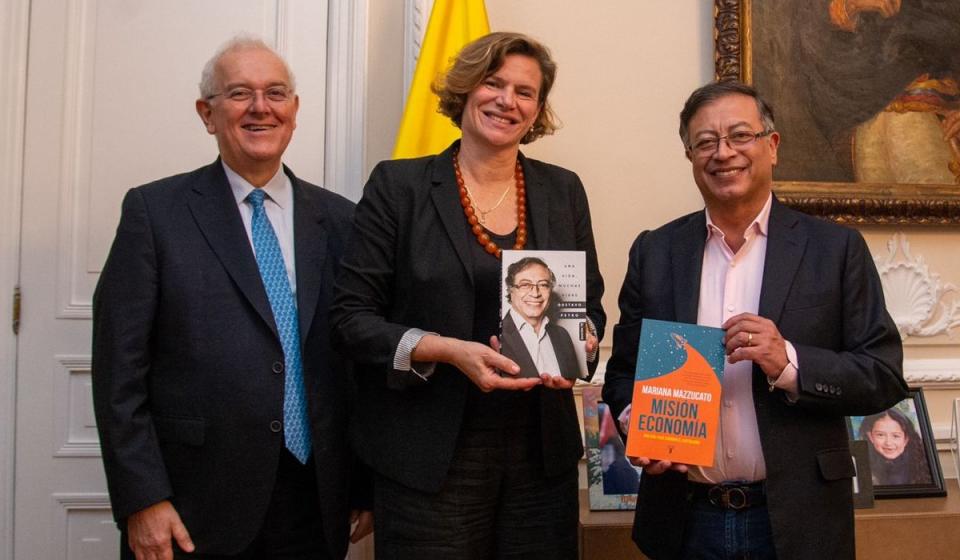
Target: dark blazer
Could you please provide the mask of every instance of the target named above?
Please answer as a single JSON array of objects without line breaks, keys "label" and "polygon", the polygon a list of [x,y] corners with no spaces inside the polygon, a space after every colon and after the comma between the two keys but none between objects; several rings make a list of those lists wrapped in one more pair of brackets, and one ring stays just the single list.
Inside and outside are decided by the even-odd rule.
[{"label": "dark blazer", "polygon": [[[283,442],[283,354],[270,307],[247,234],[220,160],[196,170],[132,189],[124,199],[121,220],[95,294],[92,368],[95,411],[114,515],[124,527],[127,516],[163,499],[172,500],[200,553],[234,554],[250,543],[262,523],[269,504]],[[285,168],[293,186],[296,283],[305,382],[324,531],[334,557],[344,557],[347,548],[351,461],[346,434],[350,391],[347,364],[330,346],[327,313],[339,260],[349,234],[353,203],[299,179]]]},{"label": "dark blazer", "polygon": [[[472,339],[475,300],[471,244],[476,243],[462,212],[452,162],[454,145],[439,155],[416,159],[380,162],[372,173],[357,208],[354,233],[341,270],[331,317],[335,345],[357,363],[358,417],[351,428],[361,458],[381,474],[414,489],[438,492],[448,471],[463,417],[469,379],[450,365],[439,364],[428,382],[397,390],[390,378],[414,378],[413,373],[394,371],[394,357],[403,333],[413,327],[465,340]],[[602,336],[606,318],[601,307],[603,283],[599,273],[586,194],[578,177],[570,171],[521,156],[526,183],[528,222],[537,244],[527,249],[587,251],[587,311]],[[547,474],[568,472],[583,453],[572,390],[542,390],[540,400],[543,431],[543,456]]]},{"label": "dark blazer", "polygon": [[[790,210],[774,200],[769,221],[767,247],[758,314],[774,321],[784,338],[796,347],[799,365],[799,400],[792,405],[781,390],[770,392],[763,372],[754,364],[753,395],[767,474],[768,508],[778,559],[854,558],[851,482],[853,468],[844,416],[865,415],[887,408],[907,396],[902,374],[902,351],[897,329],[886,311],[880,281],[867,246],[858,232]],[[638,236],[631,249],[629,266],[619,298],[621,320],[614,330],[613,354],[608,363],[603,398],[616,418],[631,400],[641,320],[647,318],[697,323],[699,285],[706,234],[705,213],[700,211]],[[687,477],[672,471],[659,476],[642,476],[633,536],[642,551],[654,559],[679,557],[687,511]]]},{"label": "dark blazer", "polygon": [[[538,377],[539,373],[536,366],[525,345],[509,310],[502,320],[500,343],[501,343],[501,353],[515,361],[521,368],[520,377]],[[569,379],[576,379],[580,377],[580,367],[572,339],[566,329],[553,322],[546,324],[546,330],[554,350],[560,370],[562,376]]]}]

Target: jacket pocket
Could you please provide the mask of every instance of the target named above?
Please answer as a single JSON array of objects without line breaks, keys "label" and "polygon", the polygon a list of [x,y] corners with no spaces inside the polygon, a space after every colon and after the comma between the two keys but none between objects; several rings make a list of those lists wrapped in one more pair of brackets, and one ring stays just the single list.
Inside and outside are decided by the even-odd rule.
[{"label": "jacket pocket", "polygon": [[817,453],[817,459],[821,474],[823,478],[829,481],[847,478],[852,478],[856,473],[850,451],[846,448],[840,449],[829,449],[821,451]]},{"label": "jacket pocket", "polygon": [[158,439],[163,442],[168,442],[179,443],[192,446],[200,446],[204,443],[205,429],[205,420],[200,417],[154,416],[154,424]]}]

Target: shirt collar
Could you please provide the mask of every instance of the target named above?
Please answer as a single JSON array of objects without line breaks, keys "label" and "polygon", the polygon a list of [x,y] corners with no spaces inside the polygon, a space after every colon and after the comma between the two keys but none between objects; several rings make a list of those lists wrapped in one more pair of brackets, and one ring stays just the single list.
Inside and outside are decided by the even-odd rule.
[{"label": "shirt collar", "polygon": [[[772,194],[769,194],[766,202],[758,214],[751,223],[745,230],[744,235],[745,239],[753,238],[754,232],[764,236],[768,235],[769,218],[772,205]],[[705,209],[706,218],[707,240],[714,236],[718,236],[722,240],[725,236],[721,229],[714,224],[712,220],[708,209]]]},{"label": "shirt collar", "polygon": [[[271,200],[281,208],[286,208],[290,202],[292,195],[292,189],[289,181],[283,170],[282,164],[277,172],[262,188],[266,195]],[[251,192],[256,188],[245,179],[229,167],[226,163],[221,160],[225,172],[232,191],[238,204],[243,203]]]},{"label": "shirt collar", "polygon": [[[515,310],[511,309],[510,315],[518,331],[522,331],[525,328],[532,330],[532,326],[518,313]],[[541,323],[541,335],[546,332],[546,327],[549,322],[549,317],[544,316]]]}]

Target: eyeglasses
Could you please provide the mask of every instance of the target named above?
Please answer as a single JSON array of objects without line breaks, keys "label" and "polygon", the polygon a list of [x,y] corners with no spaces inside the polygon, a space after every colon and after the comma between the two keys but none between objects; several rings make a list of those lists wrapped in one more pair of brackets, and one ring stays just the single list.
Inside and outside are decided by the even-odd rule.
[{"label": "eyeglasses", "polygon": [[540,291],[548,291],[552,289],[553,285],[551,282],[546,281],[542,281],[535,283],[525,281],[518,284],[514,284],[513,287],[523,293],[531,293],[535,288]]},{"label": "eyeglasses", "polygon": [[293,95],[293,91],[289,88],[285,86],[272,86],[262,90],[256,90],[244,87],[236,87],[224,92],[215,93],[206,97],[205,100],[210,100],[216,97],[221,96],[230,101],[240,104],[251,102],[255,97],[257,92],[261,92],[267,101],[275,103],[284,103],[290,100]]},{"label": "eyeglasses", "polygon": [[723,136],[715,137],[703,137],[688,145],[688,149],[699,156],[712,155],[717,151],[722,140],[726,140],[729,147],[735,150],[742,150],[749,146],[760,138],[770,134],[775,131],[771,129],[759,132],[741,131],[737,131]]}]

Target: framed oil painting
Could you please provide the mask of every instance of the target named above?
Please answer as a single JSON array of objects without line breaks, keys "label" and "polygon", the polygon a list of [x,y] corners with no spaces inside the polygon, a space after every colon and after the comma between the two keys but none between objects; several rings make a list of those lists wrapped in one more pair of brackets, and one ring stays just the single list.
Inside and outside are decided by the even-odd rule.
[{"label": "framed oil painting", "polygon": [[782,137],[775,174],[775,191],[780,200],[803,211],[845,223],[866,224],[939,225],[960,224],[960,58],[957,54],[957,31],[960,27],[960,2],[953,0],[928,0],[921,2],[902,0],[715,0],[715,45],[716,77],[718,81],[737,80],[754,85],[773,105],[777,129]]},{"label": "framed oil painting", "polygon": [[885,411],[868,416],[855,416],[847,418],[851,441],[866,441],[874,493],[877,498],[898,497],[945,496],[946,490],[922,390],[914,387],[907,398]]}]

